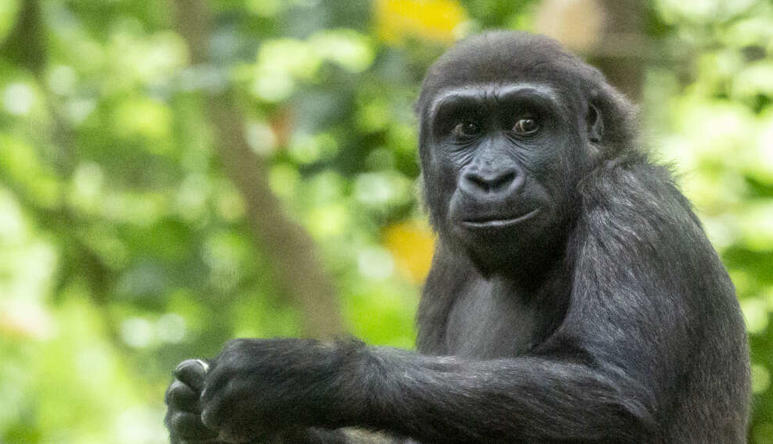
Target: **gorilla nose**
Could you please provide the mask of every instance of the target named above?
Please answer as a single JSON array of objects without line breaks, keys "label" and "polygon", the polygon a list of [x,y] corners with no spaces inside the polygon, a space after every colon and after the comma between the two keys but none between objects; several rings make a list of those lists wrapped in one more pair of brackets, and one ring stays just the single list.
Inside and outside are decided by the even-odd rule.
[{"label": "gorilla nose", "polygon": [[521,176],[515,168],[484,172],[478,171],[470,171],[466,172],[462,175],[460,187],[465,193],[475,196],[487,197],[498,194],[509,194],[519,187],[523,181]]}]

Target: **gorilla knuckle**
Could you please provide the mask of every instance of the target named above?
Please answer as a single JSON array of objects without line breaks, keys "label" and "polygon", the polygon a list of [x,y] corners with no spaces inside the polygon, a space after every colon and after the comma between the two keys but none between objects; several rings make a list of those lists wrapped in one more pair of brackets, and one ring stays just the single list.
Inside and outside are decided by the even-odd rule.
[{"label": "gorilla knuckle", "polygon": [[201,368],[200,360],[196,359],[186,359],[178,364],[174,371],[176,375],[177,374],[187,371],[199,371]]}]

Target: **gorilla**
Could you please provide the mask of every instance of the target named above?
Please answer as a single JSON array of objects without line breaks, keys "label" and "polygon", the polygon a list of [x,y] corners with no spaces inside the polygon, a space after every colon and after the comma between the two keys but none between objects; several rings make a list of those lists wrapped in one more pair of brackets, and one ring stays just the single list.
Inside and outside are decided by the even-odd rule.
[{"label": "gorilla", "polygon": [[369,345],[354,339],[326,342],[304,339],[235,339],[212,361],[187,360],[179,365],[167,394],[167,425],[174,443],[307,442],[311,443],[360,442],[350,428],[378,431],[393,439],[424,443],[510,443],[595,442],[648,443],[745,443],[749,400],[749,357],[744,325],[732,283],[685,197],[679,192],[668,170],[652,162],[636,138],[634,108],[595,70],[546,37],[517,32],[491,32],[464,40],[437,60],[426,75],[416,108],[420,123],[419,148],[425,201],[438,242],[419,308],[417,352]]}]

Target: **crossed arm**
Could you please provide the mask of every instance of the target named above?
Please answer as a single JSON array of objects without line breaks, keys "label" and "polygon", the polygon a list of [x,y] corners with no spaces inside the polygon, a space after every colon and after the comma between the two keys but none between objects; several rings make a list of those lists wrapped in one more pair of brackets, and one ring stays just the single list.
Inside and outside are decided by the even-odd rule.
[{"label": "crossed arm", "polygon": [[512,442],[514,438],[545,440],[577,439],[585,441],[606,440],[637,442],[647,435],[652,423],[645,396],[628,381],[584,364],[545,357],[532,356],[486,361],[467,361],[451,357],[433,357],[391,348],[368,347],[359,342],[345,341],[329,344],[299,339],[240,339],[229,342],[207,373],[199,361],[186,361],[177,368],[175,381],[167,393],[169,408],[167,422],[178,442],[210,440],[214,442],[284,441],[289,442],[343,442],[346,436],[335,429],[351,426],[380,430],[426,442]]}]

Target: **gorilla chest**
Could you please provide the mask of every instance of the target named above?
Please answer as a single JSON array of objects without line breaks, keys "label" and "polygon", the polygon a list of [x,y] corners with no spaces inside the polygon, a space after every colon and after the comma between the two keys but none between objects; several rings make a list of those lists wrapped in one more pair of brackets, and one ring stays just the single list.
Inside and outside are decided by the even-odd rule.
[{"label": "gorilla chest", "polygon": [[520,355],[532,348],[538,342],[544,327],[539,311],[531,304],[527,303],[512,291],[504,291],[487,282],[480,282],[471,286],[470,290],[459,296],[450,310],[445,335],[447,350],[454,355],[467,358],[488,359]]}]

